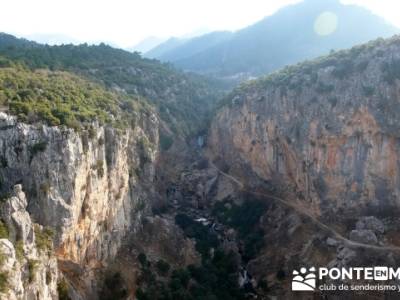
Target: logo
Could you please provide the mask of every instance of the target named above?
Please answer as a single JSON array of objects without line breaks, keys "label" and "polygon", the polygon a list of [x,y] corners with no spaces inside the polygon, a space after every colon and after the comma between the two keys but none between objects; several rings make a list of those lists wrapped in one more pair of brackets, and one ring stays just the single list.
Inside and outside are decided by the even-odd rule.
[{"label": "logo", "polygon": [[[382,266],[377,266],[373,267],[361,267],[339,268],[335,267],[331,268],[321,267],[317,269],[314,267],[309,268],[301,267],[300,272],[296,270],[293,271],[292,287],[292,291],[314,291],[316,290],[325,291],[395,291],[400,292],[400,284],[396,283],[384,282],[387,281],[400,280],[400,268],[394,268]],[[319,283],[317,288],[317,278]]]},{"label": "logo", "polygon": [[386,267],[375,267],[374,270],[374,280],[379,281],[385,281],[389,279],[389,269]]},{"label": "logo", "polygon": [[314,291],[316,287],[316,276],[315,271],[317,270],[313,267],[309,268],[308,273],[306,268],[302,267],[299,272],[295,270],[293,272],[292,287],[292,291]]}]

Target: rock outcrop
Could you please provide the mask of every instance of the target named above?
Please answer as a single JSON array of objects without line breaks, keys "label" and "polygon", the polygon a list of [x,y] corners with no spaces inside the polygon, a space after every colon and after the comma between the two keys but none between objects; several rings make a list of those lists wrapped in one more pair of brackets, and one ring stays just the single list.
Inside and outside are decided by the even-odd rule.
[{"label": "rock outcrop", "polygon": [[264,238],[265,245],[252,260],[248,262],[247,269],[259,282],[266,281],[270,290],[264,296],[276,296],[288,299],[298,299],[298,295],[289,292],[290,276],[285,276],[301,266],[335,266],[339,267],[384,265],[396,267],[399,261],[398,248],[398,214],[400,210],[400,152],[399,147],[400,115],[400,37],[395,37],[389,40],[380,40],[348,50],[339,52],[312,62],[306,62],[283,70],[263,79],[244,84],[230,95],[213,120],[208,141],[208,155],[217,167],[236,185],[259,196],[269,207],[260,221],[265,233]]},{"label": "rock outcrop", "polygon": [[400,154],[398,145],[400,124],[398,116],[400,112],[399,98],[400,78],[398,71],[400,56],[400,39],[396,37],[388,41],[381,40],[346,51],[339,52],[315,62],[306,63],[286,69],[261,80],[248,83],[237,90],[226,100],[230,102],[220,110],[212,124],[209,143],[213,160],[221,160],[245,180],[249,176],[243,176],[243,170],[249,169],[265,182],[273,182],[284,185],[284,189],[293,191],[296,198],[301,200],[317,214],[332,213],[337,211],[377,207],[381,210],[386,207],[399,207],[400,191],[399,177],[400,173],[399,162]]},{"label": "rock outcrop", "polygon": [[4,201],[1,208],[3,221],[4,220],[9,232],[9,237],[0,239],[0,299],[38,299],[57,299],[58,295],[57,286],[57,282],[59,274],[57,264],[57,260],[52,251],[52,246],[50,242],[46,244],[46,234],[43,228],[38,225],[34,225],[27,210],[27,200],[20,184],[14,187],[10,197]]}]

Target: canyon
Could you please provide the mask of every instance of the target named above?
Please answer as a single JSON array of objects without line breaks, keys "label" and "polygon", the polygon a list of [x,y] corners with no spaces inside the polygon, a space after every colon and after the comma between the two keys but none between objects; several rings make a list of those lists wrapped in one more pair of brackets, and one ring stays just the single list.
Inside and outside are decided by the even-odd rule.
[{"label": "canyon", "polygon": [[[110,122],[91,121],[78,129],[64,125],[52,126],[41,121],[29,122],[5,109],[0,114],[0,153],[1,203],[0,274],[3,281],[0,290],[1,299],[256,299],[344,299],[340,292],[301,294],[290,290],[292,271],[302,266],[346,267],[384,265],[395,266],[400,263],[399,211],[400,47],[400,37],[381,39],[317,59],[290,66],[262,78],[244,83],[215,103],[223,88],[213,92],[203,81],[200,90],[191,90],[193,78],[164,69],[174,86],[158,90],[135,87],[136,82],[111,81],[112,90],[125,96],[134,91],[141,97],[149,97],[154,108],[135,110],[135,122],[128,127]],[[103,79],[106,73],[123,71],[97,68],[77,72],[80,77]],[[147,78],[157,78],[154,65],[152,69],[129,69],[128,74],[150,73]],[[186,110],[196,117],[194,127],[186,128],[191,119],[184,116]],[[365,292],[359,291],[352,299],[366,297]],[[180,94],[179,87],[184,87],[188,94]],[[153,63],[136,58],[142,65]],[[199,100],[192,106],[190,95]],[[383,294],[369,295],[379,300]],[[182,100],[184,109],[176,111]],[[26,120],[34,119],[29,113]]]}]

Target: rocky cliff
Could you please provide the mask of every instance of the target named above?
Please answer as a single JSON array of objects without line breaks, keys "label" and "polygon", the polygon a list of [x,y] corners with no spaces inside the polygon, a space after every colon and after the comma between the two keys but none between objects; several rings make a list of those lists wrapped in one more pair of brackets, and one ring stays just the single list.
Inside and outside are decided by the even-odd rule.
[{"label": "rocky cliff", "polygon": [[142,213],[150,208],[154,167],[158,146],[158,121],[155,115],[143,116],[134,129],[119,129],[93,124],[89,131],[77,132],[73,130],[60,127],[49,127],[42,125],[29,125],[17,122],[15,118],[1,113],[0,118],[0,142],[2,167],[0,171],[3,180],[1,188],[5,193],[15,184],[21,184],[29,196],[28,207],[29,214],[35,222],[55,230],[55,249],[60,268],[78,293],[84,293],[80,297],[86,298],[96,291],[95,270],[104,267],[111,258],[115,257],[123,238],[139,223]]},{"label": "rocky cliff", "polygon": [[398,71],[400,59],[400,38],[394,38],[387,41],[379,41],[334,54],[314,62],[307,62],[284,70],[261,80],[244,85],[229,97],[228,104],[220,110],[212,125],[210,143],[214,158],[220,157],[235,171],[237,164],[244,165],[265,181],[279,183],[294,192],[297,198],[313,208],[316,214],[354,208],[359,209],[371,206],[399,207],[399,133],[400,123],[398,117],[400,111],[399,98],[400,77]]},{"label": "rocky cliff", "polygon": [[[117,299],[134,298],[138,287],[144,288],[143,280],[159,274],[157,265],[175,269],[198,263],[200,259],[194,242],[183,235],[182,229],[175,224],[174,216],[166,213],[165,182],[181,170],[168,158],[175,157],[174,152],[187,152],[185,136],[204,129],[208,115],[220,90],[218,85],[197,76],[188,75],[155,61],[143,59],[138,55],[105,46],[71,46],[49,47],[0,33],[0,196],[6,200],[15,185],[22,185],[28,200],[25,214],[46,233],[46,243],[55,246],[49,253],[56,258],[59,290],[52,290],[50,298],[73,299]],[[15,249],[24,242],[6,221],[3,237],[9,239]],[[2,276],[0,283],[9,283],[12,279]],[[16,271],[23,272],[23,265],[14,265]],[[5,211],[0,221],[5,221],[9,213]],[[171,176],[170,169],[178,169]],[[36,259],[44,263],[45,257]]]},{"label": "rocky cliff", "polygon": [[50,233],[37,224],[33,224],[29,214],[26,210],[27,206],[27,199],[22,189],[21,185],[15,185],[9,197],[1,203],[2,219],[6,222],[1,224],[3,228],[8,228],[8,239],[3,236],[0,240],[0,274],[1,278],[0,291],[0,299],[55,299],[58,295],[57,289],[58,273],[57,261],[52,252],[52,246],[48,240]]},{"label": "rocky cliff", "polygon": [[[0,112],[0,187],[1,196],[0,245],[0,297],[7,299],[135,299],[238,299],[278,297],[285,299],[300,299],[300,295],[289,292],[291,271],[301,266],[343,266],[380,265],[395,266],[400,264],[399,213],[399,154],[400,38],[378,41],[285,69],[262,79],[245,84],[228,96],[212,122],[206,146],[202,135],[183,139],[180,130],[172,130],[174,122],[161,121],[152,107],[140,105],[139,99],[125,99],[126,93],[104,93],[104,87],[83,84],[76,78],[57,73],[25,70],[23,66],[11,66],[15,71],[5,69],[1,77]],[[184,92],[187,105],[197,99]],[[178,107],[182,100],[172,97]],[[198,112],[190,104],[191,115]],[[21,76],[10,76],[22,71]]]},{"label": "rocky cliff", "polygon": [[[388,40],[380,40],[285,69],[260,80],[244,84],[225,99],[225,103],[217,113],[211,126],[207,152],[209,157],[224,176],[237,186],[249,192],[267,205],[258,223],[264,230],[263,238],[264,244],[247,264],[247,269],[256,279],[258,283],[264,282],[268,289],[259,292],[266,296],[277,296],[283,299],[301,299],[301,295],[290,292],[291,271],[302,265],[338,267],[386,265],[396,267],[399,262],[398,230],[400,157],[399,147],[400,79],[400,40],[398,36]],[[339,293],[323,293],[315,298],[343,299]],[[368,292],[360,295],[343,295],[350,298],[371,296]],[[228,199],[240,198],[235,192]],[[377,293],[377,299],[383,296]]]}]

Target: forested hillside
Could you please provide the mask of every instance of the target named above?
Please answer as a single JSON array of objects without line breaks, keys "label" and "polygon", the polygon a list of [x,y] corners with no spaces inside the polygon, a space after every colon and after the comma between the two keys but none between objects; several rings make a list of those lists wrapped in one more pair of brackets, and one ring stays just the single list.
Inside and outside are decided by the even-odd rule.
[{"label": "forested hillside", "polygon": [[12,63],[0,57],[0,104],[2,108],[17,116],[21,122],[34,123],[38,121],[42,121],[51,126],[64,125],[79,130],[84,125],[94,121],[105,123],[112,123],[116,126],[123,126],[134,125],[135,115],[139,111],[150,110],[150,106],[143,100],[124,94],[105,90],[101,85],[93,83],[67,72],[43,70],[32,71],[21,65]]},{"label": "forested hillside", "polygon": [[144,97],[156,106],[162,119],[167,123],[172,131],[182,134],[187,134],[201,129],[213,106],[222,92],[222,88],[220,84],[196,75],[185,74],[176,70],[168,64],[162,64],[157,61],[143,58],[137,53],[132,53],[102,44],[95,46],[85,44],[77,46],[71,45],[54,46],[42,45],[22,39],[18,39],[10,35],[0,33],[0,55],[13,61],[21,63],[33,70],[40,69],[47,69],[55,71],[67,71],[79,74],[108,88],[128,95]]}]

